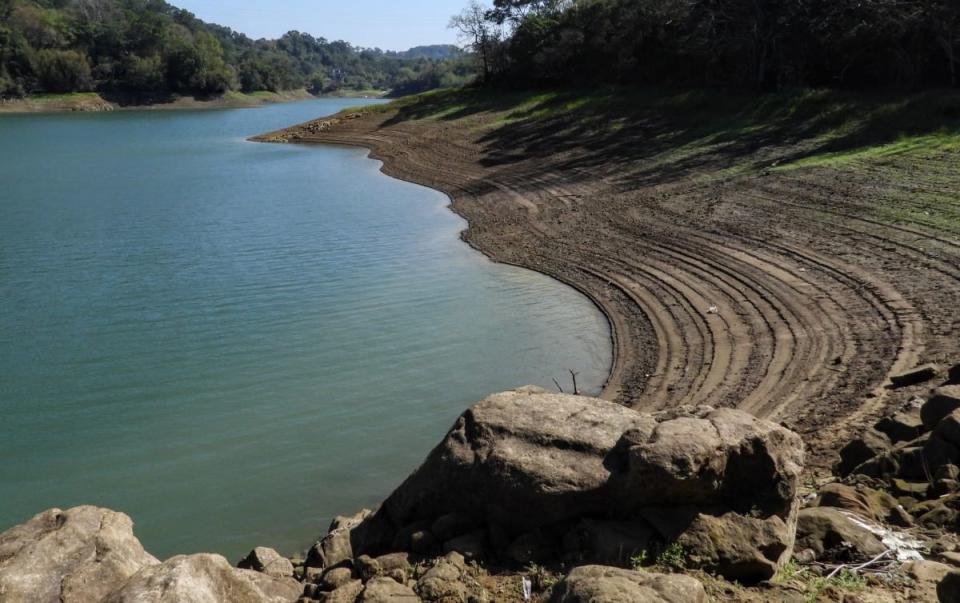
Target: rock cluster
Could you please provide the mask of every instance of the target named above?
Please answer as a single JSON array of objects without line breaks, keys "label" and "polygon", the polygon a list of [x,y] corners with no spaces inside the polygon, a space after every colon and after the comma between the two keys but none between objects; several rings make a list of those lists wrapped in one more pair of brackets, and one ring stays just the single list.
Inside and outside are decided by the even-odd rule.
[{"label": "rock cluster", "polygon": [[307,567],[333,567],[360,556],[406,551],[427,556],[456,551],[469,560],[493,559],[521,564],[559,560],[572,564],[597,563],[629,565],[632,557],[658,552],[678,543],[684,552],[687,565],[746,582],[770,579],[792,551],[798,509],[797,490],[804,452],[799,437],[782,427],[734,410],[705,408],[648,415],[601,400],[525,388],[492,396],[466,411],[422,466],[388,497],[379,510],[337,520],[330,533],[309,551]]},{"label": "rock cluster", "polygon": [[[146,552],[134,534],[132,520],[122,513],[90,506],[82,506],[67,510],[53,509],[39,514],[27,522],[0,534],[0,601],[7,603],[220,603],[287,603],[296,599],[303,589],[293,576],[277,577],[255,571],[234,568],[221,556],[204,554],[174,557],[162,563]],[[275,552],[257,548],[262,556],[279,557]],[[265,569],[276,567],[276,562]]]},{"label": "rock cluster", "polygon": [[881,419],[874,427],[842,449],[836,471],[849,483],[865,484],[890,493],[900,504],[897,521],[909,525],[914,521],[922,527],[948,528],[955,531],[960,527],[960,423],[960,385],[947,384],[933,390],[927,400],[915,399],[891,416]]},{"label": "rock cluster", "polygon": [[133,523],[129,517],[121,513],[90,506],[83,506],[67,510],[53,509],[40,513],[25,523],[0,534],[0,602],[9,603],[94,603],[102,600],[140,570],[159,564],[158,560],[146,552],[133,534]]},{"label": "rock cluster", "polygon": [[[334,519],[329,531],[296,566],[272,549],[256,548],[235,567],[218,555],[177,556],[161,563],[143,550],[126,515],[92,507],[48,511],[0,535],[0,600],[61,603],[164,603],[177,601],[254,603],[315,602],[338,603],[404,601],[479,603],[497,600],[474,560],[521,568],[546,564],[575,568],[557,582],[537,584],[538,593],[557,603],[639,601],[674,603],[707,600],[703,586],[691,577],[625,569],[667,554],[676,564],[748,583],[772,578],[793,550],[799,510],[798,491],[804,451],[798,436],[782,427],[735,410],[704,407],[646,415],[602,400],[525,388],[489,397],[465,412],[425,461],[377,510]],[[832,496],[886,518],[891,512],[886,501],[838,490]],[[822,532],[836,530],[827,517]]]}]

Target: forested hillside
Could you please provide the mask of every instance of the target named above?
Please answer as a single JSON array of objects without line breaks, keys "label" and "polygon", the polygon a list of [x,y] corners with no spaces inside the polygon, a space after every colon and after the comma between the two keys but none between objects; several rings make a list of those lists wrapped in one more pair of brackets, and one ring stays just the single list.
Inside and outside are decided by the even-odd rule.
[{"label": "forested hillside", "polygon": [[795,87],[892,88],[906,89],[957,86],[960,76],[960,0],[495,0],[492,7],[474,2],[453,22],[474,48],[486,81],[526,87],[532,82],[554,85],[592,86],[601,83],[637,85],[652,84],[741,87],[771,90]]},{"label": "forested hillside", "polygon": [[469,62],[448,46],[423,47],[399,54],[359,48],[342,41],[330,41],[294,31],[277,40],[253,40],[228,28],[203,22],[190,13],[160,0],[0,0],[0,97],[15,97],[38,93],[93,91],[147,100],[174,94],[207,97],[233,90],[248,92],[263,90],[278,91],[305,88],[314,93],[368,89],[421,91],[432,87],[462,84],[472,78]]}]

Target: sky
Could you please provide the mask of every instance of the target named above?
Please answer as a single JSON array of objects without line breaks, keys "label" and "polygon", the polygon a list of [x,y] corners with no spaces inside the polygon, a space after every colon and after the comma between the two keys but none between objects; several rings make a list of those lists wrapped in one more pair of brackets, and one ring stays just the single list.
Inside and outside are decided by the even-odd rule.
[{"label": "sky", "polygon": [[344,39],[357,47],[378,47],[385,50],[403,50],[420,45],[456,43],[456,33],[447,27],[450,17],[463,9],[469,0],[168,0],[171,4],[190,11],[202,20],[227,26],[252,38],[278,38],[287,31],[296,30],[330,40]]}]

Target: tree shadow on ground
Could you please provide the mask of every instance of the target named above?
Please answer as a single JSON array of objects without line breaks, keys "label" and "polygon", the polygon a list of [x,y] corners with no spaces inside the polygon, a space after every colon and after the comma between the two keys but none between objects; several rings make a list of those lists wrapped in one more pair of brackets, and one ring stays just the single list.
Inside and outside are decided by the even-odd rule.
[{"label": "tree shadow on ground", "polygon": [[618,89],[586,92],[536,93],[492,92],[483,90],[445,91],[421,97],[403,107],[383,125],[428,118],[452,121],[484,113],[491,113],[490,124],[478,138],[483,147],[483,165],[497,168],[521,161],[542,160],[553,170],[570,171],[590,178],[600,172],[620,186],[632,188],[701,173],[724,174],[747,173],[823,155],[844,153],[937,133],[960,137],[960,91],[936,91],[912,95],[874,94],[821,91],[800,91],[759,96],[715,91],[676,91]]}]

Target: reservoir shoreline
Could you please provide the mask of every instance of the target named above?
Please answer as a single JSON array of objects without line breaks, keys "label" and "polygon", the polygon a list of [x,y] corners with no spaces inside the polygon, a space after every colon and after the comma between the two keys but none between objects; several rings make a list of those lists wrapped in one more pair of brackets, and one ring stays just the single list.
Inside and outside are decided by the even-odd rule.
[{"label": "reservoir shoreline", "polygon": [[[781,173],[747,166],[777,165],[814,140],[784,143],[734,141],[726,152],[696,131],[689,133],[661,110],[670,99],[652,100],[648,111],[641,104],[621,114],[557,109],[563,105],[539,97],[467,91],[422,95],[372,109],[352,109],[251,138],[257,142],[348,145],[365,148],[388,175],[447,193],[451,209],[468,222],[460,238],[494,261],[539,272],[576,289],[601,309],[611,330],[613,364],[601,397],[646,412],[685,406],[733,407],[782,423],[805,437],[815,467],[829,467],[838,448],[886,411],[906,402],[905,393],[886,388],[890,376],[917,365],[922,360],[947,362],[956,352],[956,343],[926,327],[920,315],[950,317],[952,308],[921,292],[931,286],[896,249],[909,244],[911,253],[925,254],[896,227],[877,220],[860,220],[870,237],[856,238],[830,221],[839,194],[850,200],[849,214],[857,216],[879,186],[894,193],[898,184],[869,178],[855,189],[822,187],[824,176],[813,170]],[[811,202],[809,191],[815,183],[822,185]],[[804,205],[784,201],[803,196]],[[613,119],[612,134],[603,129]]]},{"label": "reservoir shoreline", "polygon": [[187,96],[173,98],[163,102],[149,102],[141,104],[119,102],[105,98],[96,93],[78,93],[66,95],[54,95],[9,99],[0,99],[0,115],[31,115],[65,113],[87,113],[121,111],[174,111],[213,110],[266,107],[266,105],[332,98],[374,98],[367,96],[353,96],[349,94],[314,95],[304,90],[252,93],[229,93],[220,97],[209,99],[199,99]]},{"label": "reservoir shoreline", "polygon": [[[601,391],[598,395],[599,398],[611,400],[615,399],[621,386],[619,375],[622,371],[620,359],[616,322],[621,320],[615,309],[609,306],[580,280],[573,279],[558,272],[553,272],[542,266],[529,265],[522,260],[514,260],[502,258],[492,248],[481,246],[469,234],[472,225],[471,214],[452,189],[438,188],[421,180],[412,172],[402,168],[400,164],[378,154],[375,148],[365,142],[344,140],[331,140],[320,142],[304,142],[299,144],[314,144],[362,149],[367,151],[367,158],[380,162],[380,171],[391,178],[420,186],[425,186],[441,193],[447,197],[448,201],[446,208],[466,222],[467,227],[459,232],[460,240],[493,262],[536,272],[552,279],[578,292],[591,302],[606,319],[611,347],[611,365]],[[251,142],[275,142],[264,139],[266,135],[250,137]]]}]

